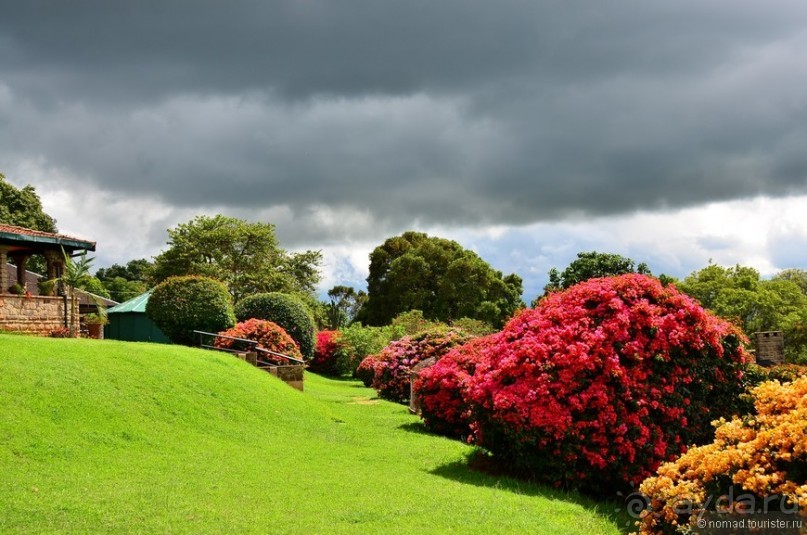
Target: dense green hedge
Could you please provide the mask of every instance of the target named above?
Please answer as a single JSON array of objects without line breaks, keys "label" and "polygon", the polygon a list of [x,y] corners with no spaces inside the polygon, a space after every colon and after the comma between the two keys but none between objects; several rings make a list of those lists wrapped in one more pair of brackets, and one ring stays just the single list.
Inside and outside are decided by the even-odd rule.
[{"label": "dense green hedge", "polygon": [[241,300],[235,308],[235,314],[238,321],[245,321],[252,318],[267,320],[271,321],[282,327],[298,344],[301,352],[306,360],[310,360],[314,357],[315,347],[315,324],[310,312],[302,300],[292,295],[277,292],[252,295]]},{"label": "dense green hedge", "polygon": [[197,330],[216,333],[232,327],[235,323],[235,319],[231,297],[225,285],[213,279],[197,276],[170,277],[155,288],[149,299],[146,309],[146,313],[172,342],[187,345],[195,344],[197,339],[192,331]]}]

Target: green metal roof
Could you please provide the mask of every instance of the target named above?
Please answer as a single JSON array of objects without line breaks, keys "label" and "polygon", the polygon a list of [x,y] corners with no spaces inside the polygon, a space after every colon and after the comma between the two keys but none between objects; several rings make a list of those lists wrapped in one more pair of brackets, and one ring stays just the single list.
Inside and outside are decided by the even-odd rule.
[{"label": "green metal roof", "polygon": [[121,313],[136,312],[145,313],[147,304],[152,291],[147,292],[122,303],[108,309],[107,314]]}]

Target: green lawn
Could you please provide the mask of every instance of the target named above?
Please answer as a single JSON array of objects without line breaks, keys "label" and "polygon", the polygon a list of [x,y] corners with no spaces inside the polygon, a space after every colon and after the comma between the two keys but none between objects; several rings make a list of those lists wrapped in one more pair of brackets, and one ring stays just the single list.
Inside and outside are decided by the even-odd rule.
[{"label": "green lawn", "polygon": [[472,449],[458,442],[425,434],[418,420],[402,406],[374,399],[374,392],[356,382],[327,380],[307,373],[305,394],[294,390],[273,377],[227,355],[173,346],[85,340],[66,340],[0,335],[0,532],[285,533],[619,533],[610,506],[599,506],[581,497],[467,470],[464,460]]}]

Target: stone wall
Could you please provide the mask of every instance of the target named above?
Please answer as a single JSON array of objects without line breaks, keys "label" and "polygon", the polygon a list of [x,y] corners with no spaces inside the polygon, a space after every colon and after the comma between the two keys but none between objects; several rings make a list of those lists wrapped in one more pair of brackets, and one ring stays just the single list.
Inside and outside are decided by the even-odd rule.
[{"label": "stone wall", "polygon": [[62,297],[50,297],[36,296],[28,297],[13,295],[0,295],[0,330],[12,331],[33,334],[41,334],[45,335],[55,330],[65,327],[64,302]]},{"label": "stone wall", "polygon": [[273,366],[268,368],[269,373],[279,378],[294,388],[303,391],[304,389],[304,366],[300,365],[289,365],[285,366]]}]

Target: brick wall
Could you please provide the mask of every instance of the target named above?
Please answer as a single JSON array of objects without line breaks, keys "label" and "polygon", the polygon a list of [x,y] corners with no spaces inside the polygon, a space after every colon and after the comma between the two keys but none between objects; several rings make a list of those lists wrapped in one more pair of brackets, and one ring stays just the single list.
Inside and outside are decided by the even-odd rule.
[{"label": "brick wall", "polygon": [[65,323],[63,297],[52,297],[34,296],[27,298],[23,296],[11,295],[0,295],[0,330],[13,331],[34,334],[47,334],[56,329],[64,327]]},{"label": "brick wall", "polygon": [[768,332],[758,332],[753,334],[755,342],[756,356],[757,363],[761,365],[772,365],[784,363],[784,339],[782,331],[770,331]]}]

